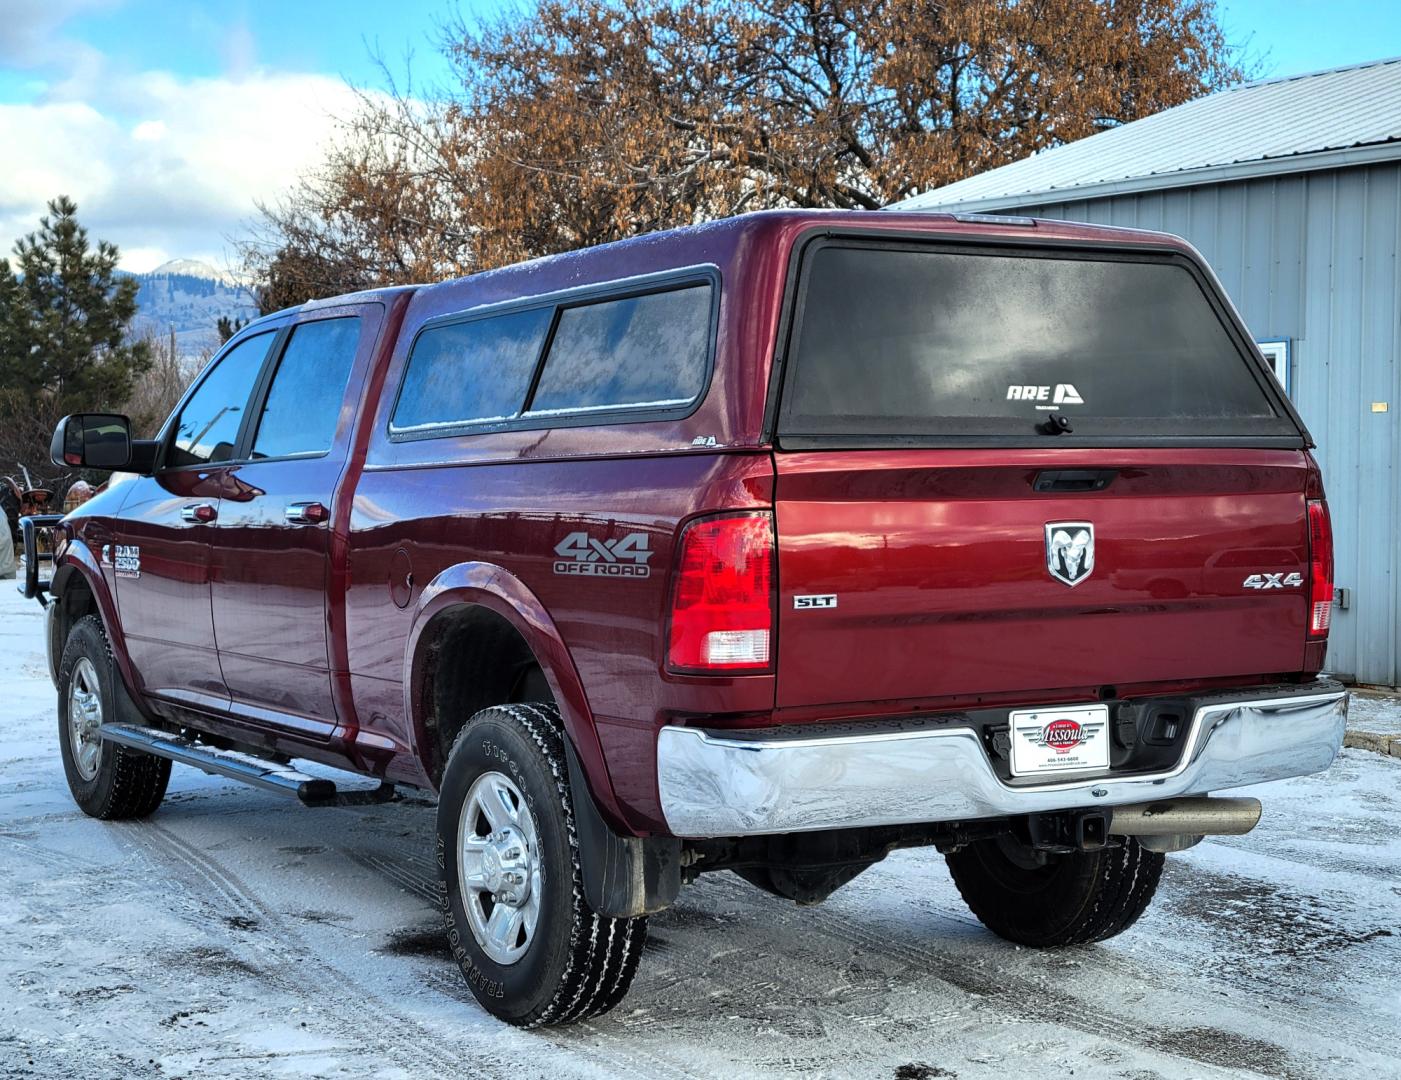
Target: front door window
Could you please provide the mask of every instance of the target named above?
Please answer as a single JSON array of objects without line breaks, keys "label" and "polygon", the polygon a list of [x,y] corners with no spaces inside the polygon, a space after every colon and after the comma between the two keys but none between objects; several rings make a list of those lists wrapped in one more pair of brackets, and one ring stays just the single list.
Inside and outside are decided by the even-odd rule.
[{"label": "front door window", "polygon": [[234,457],[248,402],[275,334],[270,332],[247,338],[222,356],[181,409],[166,464],[173,467],[210,464],[228,461]]}]

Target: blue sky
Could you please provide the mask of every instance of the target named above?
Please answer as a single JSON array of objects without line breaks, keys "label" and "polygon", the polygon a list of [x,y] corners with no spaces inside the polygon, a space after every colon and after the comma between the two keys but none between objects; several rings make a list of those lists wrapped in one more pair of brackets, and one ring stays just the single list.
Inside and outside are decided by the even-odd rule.
[{"label": "blue sky", "polygon": [[1218,10],[1231,44],[1245,47],[1251,57],[1262,61],[1262,77],[1285,76],[1371,60],[1401,56],[1401,4],[1391,0],[1218,0]]},{"label": "blue sky", "polygon": [[[131,70],[163,70],[182,77],[205,77],[239,73],[257,68],[290,72],[312,72],[343,77],[360,85],[381,80],[372,55],[379,52],[401,71],[406,53],[413,53],[413,69],[431,77],[441,76],[446,68],[435,46],[440,26],[459,12],[469,17],[498,10],[499,0],[478,0],[457,4],[444,0],[342,0],[333,4],[322,0],[236,0],[226,3],[192,2],[188,0],[105,0],[35,4],[0,0],[0,14],[12,7],[73,12],[57,26],[62,40],[98,51]],[[43,94],[53,69],[47,63],[34,70],[0,60],[0,102],[21,102]]]},{"label": "blue sky", "polygon": [[[259,201],[273,200],[319,160],[322,148],[356,101],[345,82],[372,88],[382,85],[372,54],[381,53],[400,77],[409,54],[418,84],[442,80],[447,69],[436,48],[440,27],[459,12],[469,18],[490,16],[514,0],[225,0],[0,0],[0,252],[7,252],[15,237],[33,228],[46,200],[61,192],[73,195],[91,232],[120,244],[127,268],[145,270],[170,257],[194,257],[227,267],[227,237],[241,233]],[[1401,3],[1357,0],[1220,0],[1220,13],[1230,41],[1242,47],[1263,76],[1287,75],[1401,54]]]}]

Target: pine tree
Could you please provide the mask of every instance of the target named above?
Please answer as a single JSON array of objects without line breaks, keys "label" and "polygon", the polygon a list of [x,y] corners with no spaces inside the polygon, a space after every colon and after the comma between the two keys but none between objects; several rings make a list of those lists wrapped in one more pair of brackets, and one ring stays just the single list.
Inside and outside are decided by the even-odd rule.
[{"label": "pine tree", "polygon": [[[20,350],[16,315],[18,310],[19,283],[11,271],[6,260],[0,257],[0,380],[4,380],[8,370],[9,358],[18,355]],[[8,381],[0,381],[0,391],[9,386]]]},{"label": "pine tree", "polygon": [[105,241],[91,248],[86,231],[78,224],[76,204],[63,195],[48,204],[49,215],[40,219],[40,228],[15,244],[15,266],[0,258],[0,466],[10,468],[22,463],[41,476],[54,474],[47,460],[47,437],[57,419],[68,412],[119,410],[131,395],[136,379],[152,364],[148,343],[126,341],[128,327],[136,312],[137,281],[117,271],[118,249]]},{"label": "pine tree", "polygon": [[249,320],[222,315],[217,318],[216,329],[221,345],[226,343],[243,328],[248,325]]}]

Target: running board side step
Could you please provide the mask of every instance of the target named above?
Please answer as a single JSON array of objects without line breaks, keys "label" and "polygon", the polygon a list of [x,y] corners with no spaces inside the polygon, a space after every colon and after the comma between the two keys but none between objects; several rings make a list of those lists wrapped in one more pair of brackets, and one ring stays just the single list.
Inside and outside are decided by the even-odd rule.
[{"label": "running board side step", "polygon": [[393,783],[382,782],[378,788],[341,791],[333,780],[306,775],[290,767],[246,753],[203,746],[189,738],[153,728],[128,724],[104,724],[98,729],[104,740],[197,768],[206,773],[236,780],[261,789],[293,796],[308,807],[354,806],[384,803],[393,798],[395,790]]}]

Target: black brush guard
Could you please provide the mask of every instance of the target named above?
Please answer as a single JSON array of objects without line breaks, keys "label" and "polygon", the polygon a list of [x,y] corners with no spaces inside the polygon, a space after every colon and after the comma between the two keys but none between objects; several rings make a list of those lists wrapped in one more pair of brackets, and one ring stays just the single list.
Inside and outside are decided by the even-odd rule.
[{"label": "black brush guard", "polygon": [[[52,568],[54,560],[52,544],[49,551],[39,552],[38,538],[40,530],[51,530],[63,520],[63,514],[43,514],[22,517],[19,521],[21,531],[24,563],[22,572],[17,582],[17,588],[26,599],[38,599],[41,604],[47,606],[47,595],[52,582]],[[48,564],[50,571],[46,577],[40,577],[40,564]]]}]

